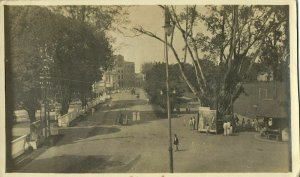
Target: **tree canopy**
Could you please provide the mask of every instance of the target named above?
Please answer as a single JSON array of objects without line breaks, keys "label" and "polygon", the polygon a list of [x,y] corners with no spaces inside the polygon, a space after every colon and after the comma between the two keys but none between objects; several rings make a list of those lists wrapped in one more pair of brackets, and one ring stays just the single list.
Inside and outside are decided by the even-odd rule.
[{"label": "tree canopy", "polygon": [[[91,91],[91,87],[93,83],[101,78],[101,68],[105,69],[111,67],[113,51],[112,52],[111,41],[104,31],[99,31],[95,32],[95,28],[88,24],[72,18],[66,17],[45,7],[31,6],[8,6],[6,10],[6,40],[7,44],[6,61],[11,63],[11,67],[6,69],[7,72],[11,72],[11,80],[9,81],[14,83],[13,91],[14,95],[15,103],[20,105],[28,111],[31,120],[35,121],[35,110],[38,109],[41,97],[40,75],[46,59],[50,69],[51,86],[48,89],[50,90],[48,96],[53,96],[57,93],[61,93],[62,99],[62,114],[66,113],[73,94],[80,93],[83,104]],[[101,21],[100,17],[96,18]]]},{"label": "tree canopy", "polygon": [[[254,65],[260,60],[261,65],[268,66],[267,69],[272,69],[275,75],[280,75],[280,68],[288,68],[283,66],[287,64],[289,51],[288,44],[288,6],[240,6],[236,5],[216,6],[187,6],[183,9],[176,6],[160,6],[166,13],[171,23],[174,27],[173,32],[167,44],[173,54],[178,64],[181,75],[190,89],[201,101],[202,105],[218,109],[218,113],[223,115],[232,113],[232,106],[235,101],[243,91],[243,83],[248,79]],[[189,61],[193,64],[197,85],[192,84],[184,70],[184,63]],[[134,29],[140,33],[147,35],[160,41],[166,43],[162,38],[142,27],[139,27]],[[183,49],[183,53],[175,49],[174,36],[179,33],[184,42]],[[213,62],[216,68],[213,72],[213,80],[208,79],[207,73],[211,73],[211,67],[204,67],[202,62],[205,58]],[[267,68],[260,67],[263,72]]]}]

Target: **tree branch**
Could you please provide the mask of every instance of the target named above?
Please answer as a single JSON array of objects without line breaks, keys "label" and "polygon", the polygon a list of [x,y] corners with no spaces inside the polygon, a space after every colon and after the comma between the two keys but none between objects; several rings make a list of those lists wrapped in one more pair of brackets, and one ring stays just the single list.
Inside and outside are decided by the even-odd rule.
[{"label": "tree branch", "polygon": [[144,30],[141,26],[140,28],[133,28],[135,31],[136,29],[136,31],[149,36],[150,37],[154,38],[160,41],[161,42],[165,43],[165,41],[153,33],[149,31]]}]

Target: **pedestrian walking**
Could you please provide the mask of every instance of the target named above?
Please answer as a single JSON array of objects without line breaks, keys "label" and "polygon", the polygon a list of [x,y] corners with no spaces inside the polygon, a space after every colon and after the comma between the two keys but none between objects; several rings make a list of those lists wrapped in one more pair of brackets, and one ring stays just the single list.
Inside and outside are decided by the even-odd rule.
[{"label": "pedestrian walking", "polygon": [[193,120],[194,119],[190,118],[189,123],[190,130],[192,130],[194,126],[193,124]]},{"label": "pedestrian walking", "polygon": [[174,144],[176,148],[175,151],[178,151],[179,150],[178,146],[179,148],[179,140],[176,134],[174,134]]}]

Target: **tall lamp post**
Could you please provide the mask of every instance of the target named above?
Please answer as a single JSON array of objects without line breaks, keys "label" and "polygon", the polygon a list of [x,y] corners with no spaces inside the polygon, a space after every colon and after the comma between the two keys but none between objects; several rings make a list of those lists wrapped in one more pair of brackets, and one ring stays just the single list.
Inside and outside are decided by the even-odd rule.
[{"label": "tall lamp post", "polygon": [[169,82],[168,63],[168,36],[170,36],[171,35],[173,31],[173,27],[171,24],[170,16],[169,11],[167,6],[165,6],[165,23],[163,27],[164,27],[165,33],[165,51],[166,69],[166,87],[167,105],[167,114],[168,118],[169,134],[169,149],[168,147],[169,155],[170,169],[170,173],[173,173],[173,156],[172,139],[171,122],[170,111],[170,107],[169,88]]},{"label": "tall lamp post", "polygon": [[[45,128],[45,132],[44,133],[46,139],[50,134],[50,117],[48,107],[48,88],[50,85],[50,75],[48,63],[47,59],[47,55],[46,58],[42,53],[43,61],[43,65],[40,77],[40,83],[43,95],[44,116],[42,123],[42,127]],[[42,52],[44,51],[40,51]],[[48,112],[48,116],[47,114]],[[45,51],[46,53],[46,50]]]}]

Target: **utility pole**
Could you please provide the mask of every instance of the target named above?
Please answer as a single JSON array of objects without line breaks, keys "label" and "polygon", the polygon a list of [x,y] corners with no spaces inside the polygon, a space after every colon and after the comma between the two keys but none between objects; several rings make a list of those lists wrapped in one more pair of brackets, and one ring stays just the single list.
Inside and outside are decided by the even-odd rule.
[{"label": "utility pole", "polygon": [[168,62],[168,36],[171,35],[173,28],[170,20],[168,8],[169,7],[165,6],[165,23],[164,27],[165,33],[165,50],[166,68],[166,85],[167,103],[167,114],[168,118],[169,134],[169,149],[168,147],[169,155],[170,169],[170,173],[173,173],[173,156],[172,139],[171,122],[170,111],[170,107],[169,88],[169,81]]}]

